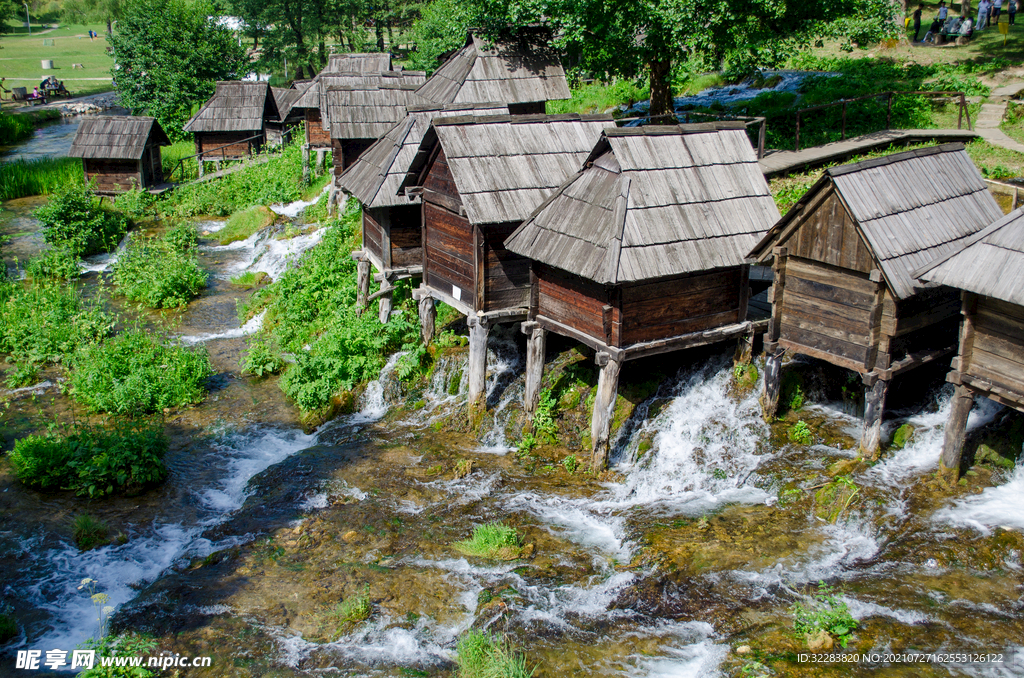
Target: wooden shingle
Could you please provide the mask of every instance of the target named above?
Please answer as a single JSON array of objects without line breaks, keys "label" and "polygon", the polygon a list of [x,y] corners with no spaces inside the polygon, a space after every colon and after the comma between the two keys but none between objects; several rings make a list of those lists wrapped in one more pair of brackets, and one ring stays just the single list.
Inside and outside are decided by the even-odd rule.
[{"label": "wooden shingle", "polygon": [[84,116],[68,153],[69,157],[100,159],[113,159],[136,160],[141,158],[148,144],[169,145],[170,141],[158,122],[153,117],[129,116]]},{"label": "wooden shingle", "polygon": [[279,113],[276,101],[267,82],[224,81],[217,83],[215,94],[184,126],[185,132],[262,131],[265,120],[279,120]]}]

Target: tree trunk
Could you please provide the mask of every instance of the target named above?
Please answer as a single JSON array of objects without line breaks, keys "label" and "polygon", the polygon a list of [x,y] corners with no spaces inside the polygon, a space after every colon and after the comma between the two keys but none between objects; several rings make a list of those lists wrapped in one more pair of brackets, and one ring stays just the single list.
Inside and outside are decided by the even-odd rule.
[{"label": "tree trunk", "polygon": [[650,77],[651,100],[650,117],[672,116],[674,112],[669,80],[671,71],[671,59],[665,56],[651,59],[648,64]]},{"label": "tree trunk", "polygon": [[381,21],[375,19],[374,23],[377,46],[379,52],[384,52],[385,50],[384,37],[382,28]]},{"label": "tree trunk", "polygon": [[106,21],[108,35],[112,35],[112,20],[108,17]]}]

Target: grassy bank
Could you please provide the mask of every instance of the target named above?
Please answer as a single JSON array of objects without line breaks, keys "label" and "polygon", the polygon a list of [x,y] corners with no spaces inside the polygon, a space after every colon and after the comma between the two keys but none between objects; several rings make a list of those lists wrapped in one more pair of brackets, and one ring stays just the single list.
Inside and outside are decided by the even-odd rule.
[{"label": "grassy bank", "polygon": [[[20,22],[8,25],[8,34],[3,37],[4,74],[7,87],[27,87],[28,92],[42,80],[41,59],[52,59],[54,63],[52,74],[64,82],[67,89],[77,96],[112,90],[110,70],[113,66],[113,59],[106,51],[107,43],[104,37],[107,26],[98,24],[84,25],[67,25],[41,33],[42,26],[33,25],[33,34],[29,37]],[[100,37],[90,40],[87,33],[90,29],[99,33]],[[53,45],[44,45],[43,40],[53,40]],[[72,64],[81,64],[82,68],[72,68]],[[23,105],[23,101],[6,105]]]},{"label": "grassy bank", "polygon": [[38,195],[47,195],[69,185],[79,184],[84,181],[81,160],[76,158],[42,158],[34,160],[19,160],[0,164],[0,201]]},{"label": "grassy bank", "polygon": [[31,137],[39,125],[45,122],[58,120],[62,117],[59,111],[52,109],[45,109],[26,113],[0,113],[0,146],[13,144]]}]

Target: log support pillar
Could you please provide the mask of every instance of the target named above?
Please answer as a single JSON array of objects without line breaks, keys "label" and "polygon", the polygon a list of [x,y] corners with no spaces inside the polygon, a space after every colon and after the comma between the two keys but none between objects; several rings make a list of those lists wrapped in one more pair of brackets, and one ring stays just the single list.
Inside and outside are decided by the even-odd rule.
[{"label": "log support pillar", "polygon": [[957,385],[951,405],[951,411],[944,432],[944,440],[941,457],[941,467],[943,471],[952,475],[954,481],[958,480],[962,455],[966,434],[967,421],[974,402],[971,390],[963,385]]},{"label": "log support pillar", "polygon": [[487,356],[487,343],[489,332],[489,321],[474,314],[468,317],[467,322],[469,330],[468,400],[471,426],[476,421],[478,413],[482,413],[486,407],[486,378]]},{"label": "log support pillar", "polygon": [[198,158],[198,175],[201,179],[205,174],[205,162],[201,155]]},{"label": "log support pillar", "polygon": [[865,390],[865,411],[860,446],[860,451],[863,456],[873,459],[877,458],[880,448],[880,442],[881,426],[884,414],[886,396],[890,381],[878,378],[875,373],[864,374]]},{"label": "log support pillar", "polygon": [[435,335],[436,321],[436,306],[434,300],[426,289],[421,288],[412,291],[413,298],[418,302],[418,308],[421,327],[421,335],[424,345],[429,345],[433,340]]},{"label": "log support pillar", "polygon": [[310,180],[310,147],[308,143],[302,145],[302,180],[304,184],[309,184]]},{"label": "log support pillar", "polygon": [[597,390],[595,396],[591,430],[592,448],[592,469],[598,472],[603,471],[607,465],[609,452],[611,427],[617,393],[619,377],[622,361],[613,359],[608,353],[600,352],[596,354],[596,362],[600,369]]},{"label": "log support pillar", "polygon": [[379,320],[381,324],[386,324],[389,320],[392,311],[393,299],[393,293],[394,287],[387,278],[381,280],[378,303],[379,307]]},{"label": "log support pillar", "polygon": [[539,327],[536,322],[523,322],[521,328],[523,333],[527,335],[527,351],[524,400],[524,409],[531,418],[538,404],[544,368],[547,331]]},{"label": "log support pillar", "polygon": [[357,262],[357,293],[356,306],[357,312],[361,313],[367,306],[367,299],[369,295],[370,277],[370,261],[362,251],[353,252],[353,257]]},{"label": "log support pillar", "polygon": [[753,355],[754,335],[752,331],[748,331],[738,338],[736,351],[734,357],[734,364],[746,365],[750,363]]},{"label": "log support pillar", "polygon": [[325,161],[327,150],[321,148],[316,150],[316,170],[317,174],[322,173],[324,169]]},{"label": "log support pillar", "polygon": [[785,350],[774,346],[765,346],[766,357],[763,390],[761,402],[763,417],[766,421],[771,421],[777,416],[781,382],[781,366]]}]

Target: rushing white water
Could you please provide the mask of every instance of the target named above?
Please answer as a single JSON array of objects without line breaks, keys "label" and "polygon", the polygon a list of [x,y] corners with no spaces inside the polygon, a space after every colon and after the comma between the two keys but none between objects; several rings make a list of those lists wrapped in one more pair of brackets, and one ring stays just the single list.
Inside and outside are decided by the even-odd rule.
[{"label": "rushing white water", "polygon": [[330,183],[328,183],[321,192],[308,201],[299,200],[286,204],[274,204],[269,206],[269,209],[281,216],[294,219],[308,207],[317,203],[322,196],[329,192],[330,188]]},{"label": "rushing white water", "polygon": [[78,264],[83,273],[92,272],[104,272],[112,270],[117,261],[126,248],[132,236],[130,234],[125,236],[114,251],[109,253],[103,253],[86,257]]},{"label": "rushing white water", "polygon": [[[274,281],[297,260],[299,256],[320,242],[326,229],[320,228],[311,233],[284,239],[277,239],[266,231],[262,231],[239,243],[233,243],[224,247],[243,250],[243,254],[236,263],[226,266],[221,276],[229,278],[244,272],[264,272]],[[210,248],[215,251],[220,248]]]},{"label": "rushing white water", "polygon": [[195,335],[187,335],[179,337],[178,341],[185,345],[192,345],[218,339],[224,339],[237,338],[252,335],[259,331],[262,327],[265,311],[262,311],[238,328],[233,328],[216,333],[206,333]]},{"label": "rushing white water", "polygon": [[389,357],[378,378],[368,383],[360,399],[360,411],[349,420],[352,424],[369,423],[381,419],[387,412],[390,406],[386,396],[386,385],[394,376],[395,370],[399,361],[407,352],[397,352]]},{"label": "rushing white water", "polygon": [[43,550],[38,544],[26,544],[26,557],[32,559],[32,569],[38,572],[31,585],[21,589],[30,603],[51,613],[50,627],[39,637],[34,639],[33,646],[40,649],[72,649],[97,631],[99,609],[90,599],[91,589],[78,589],[84,577],[96,580],[95,591],[109,597],[102,605],[115,608],[134,598],[139,585],[153,580],[177,562],[194,557],[202,557],[240,540],[234,538],[215,545],[201,536],[206,529],[221,523],[242,506],[248,494],[247,484],[255,475],[314,443],[317,437],[294,430],[284,430],[257,427],[230,435],[216,445],[218,465],[212,483],[200,478],[177,478],[169,482],[196,483],[195,514],[180,523],[158,518],[150,525],[137,526],[126,544],[105,546],[83,552],[71,544]]},{"label": "rushing white water", "polygon": [[989,535],[994,527],[1002,527],[1009,529],[1024,530],[1024,459],[1018,459],[1017,465],[1008,481],[1001,485],[987,488],[981,493],[958,501],[934,514],[934,521],[973,528],[985,535]]}]

